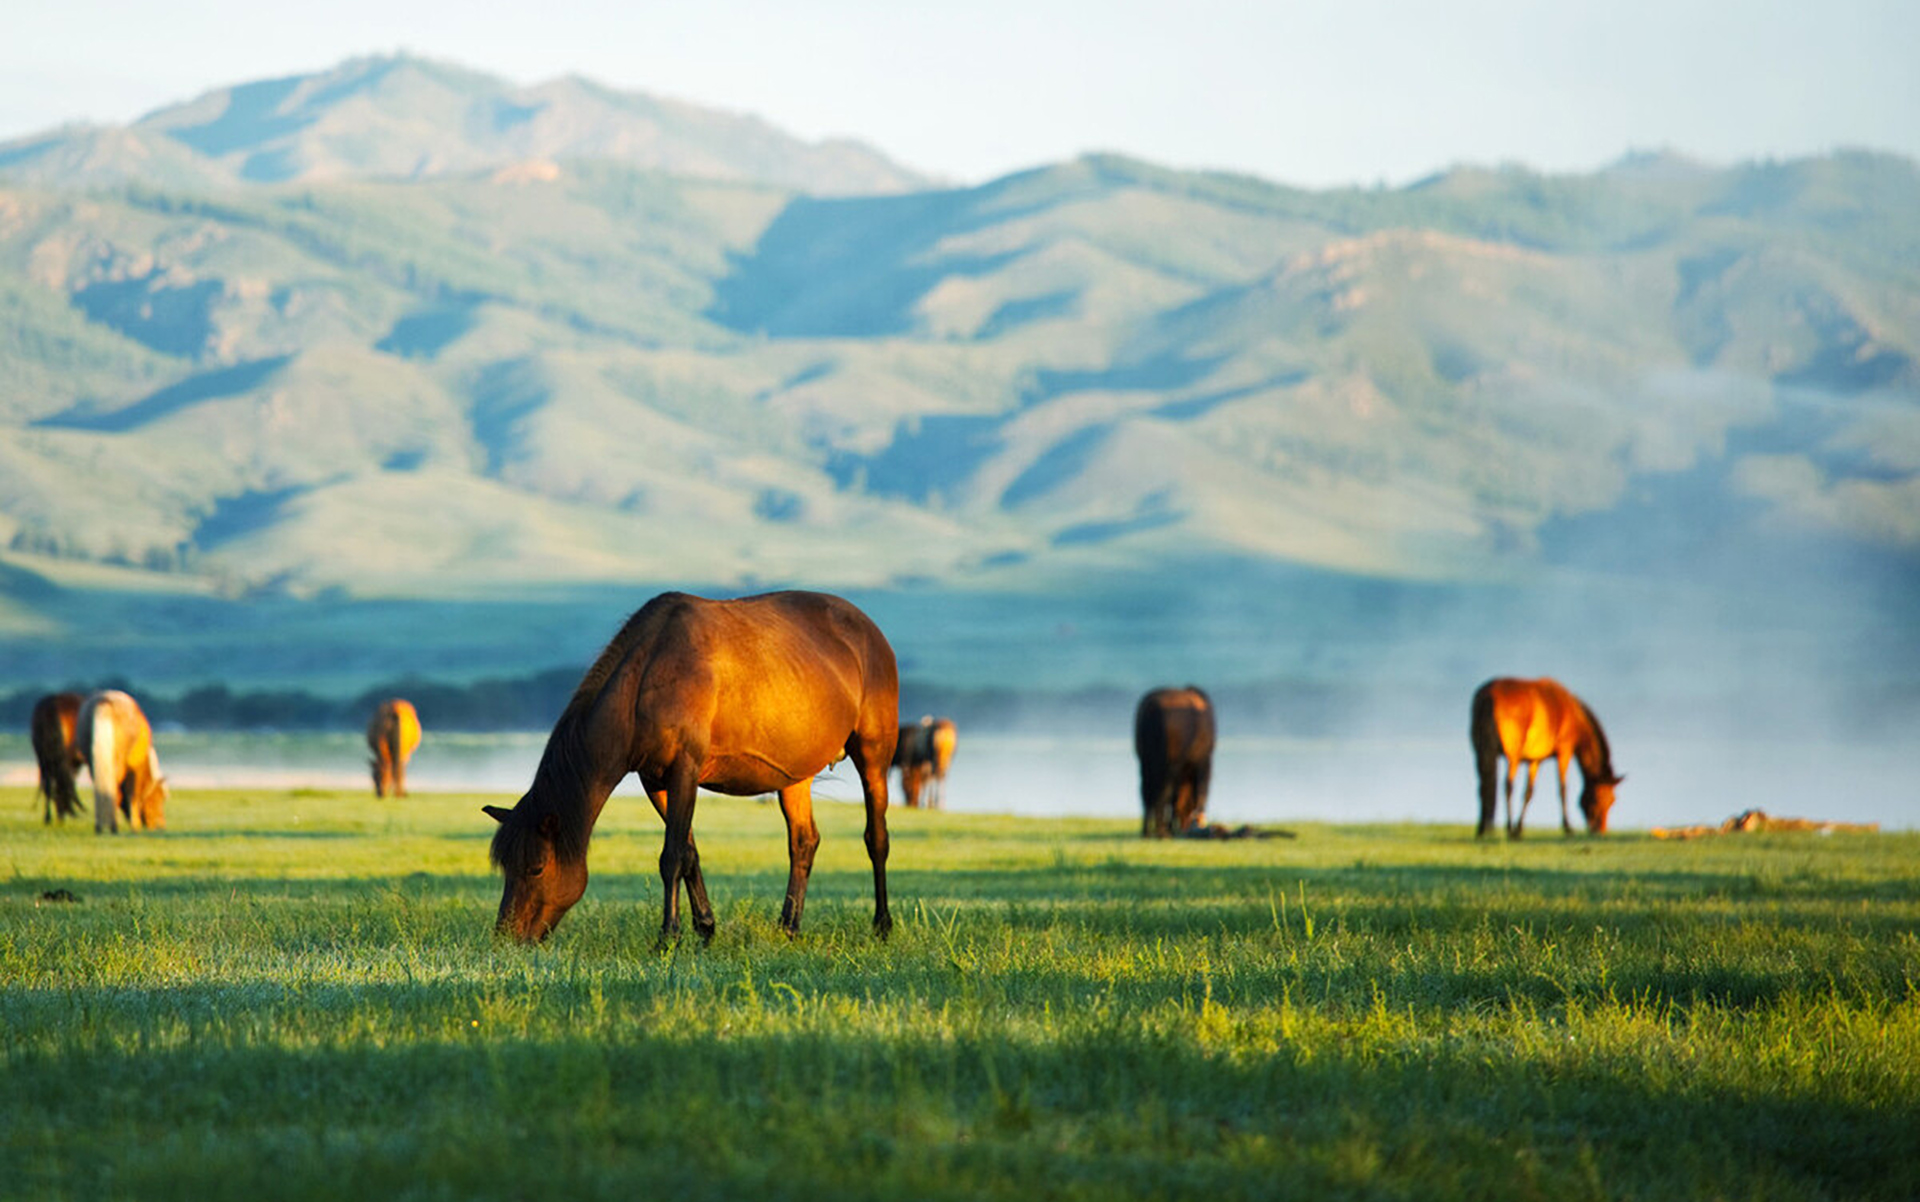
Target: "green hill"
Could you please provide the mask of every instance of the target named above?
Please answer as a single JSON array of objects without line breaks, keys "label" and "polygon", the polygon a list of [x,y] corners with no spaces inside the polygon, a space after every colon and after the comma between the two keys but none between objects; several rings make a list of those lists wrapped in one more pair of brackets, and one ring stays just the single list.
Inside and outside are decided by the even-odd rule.
[{"label": "green hill", "polygon": [[[1770,573],[1793,582],[1849,564],[1814,600],[1781,599],[1774,623],[1830,625],[1836,595],[1872,630],[1907,625],[1920,549],[1920,171],[1910,160],[1862,153],[1723,168],[1642,156],[1585,177],[1462,168],[1406,188],[1313,192],[1097,155],[968,188],[917,190],[909,173],[806,174],[795,163],[852,163],[747,120],[696,114],[573,80],[517,92],[471,73],[406,58],[216,92],[118,131],[66,131],[0,153],[0,615],[16,676],[46,670],[45,646],[82,648],[81,616],[105,597],[171,596],[199,616],[266,597],[312,607],[640,596],[668,581],[732,589],[781,582],[906,595],[1071,597],[1133,613],[1176,561],[1237,604],[1257,605],[1278,570],[1419,590],[1522,581],[1625,599],[1652,580],[1739,598]],[[640,167],[618,122],[667,119],[700,155]],[[1294,671],[1277,655],[1221,658],[1247,672]],[[514,653],[529,668],[577,654],[571,647]],[[958,635],[935,665],[970,662]],[[418,170],[403,165],[426,142],[441,149]],[[1887,663],[1920,678],[1905,645]]]}]

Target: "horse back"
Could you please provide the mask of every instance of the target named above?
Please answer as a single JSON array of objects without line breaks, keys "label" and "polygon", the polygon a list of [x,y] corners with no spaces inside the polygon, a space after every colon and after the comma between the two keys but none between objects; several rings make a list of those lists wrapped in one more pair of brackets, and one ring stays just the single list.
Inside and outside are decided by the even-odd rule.
[{"label": "horse back", "polygon": [[397,729],[396,733],[399,758],[403,763],[411,757],[421,741],[421,727],[416,709],[411,702],[397,698],[392,704]]},{"label": "horse back", "polygon": [[1558,755],[1570,755],[1584,732],[1584,708],[1569,690],[1551,678],[1526,679],[1498,678],[1487,682],[1476,696],[1476,707],[1483,696],[1489,700],[1493,725],[1497,730],[1501,751],[1511,762],[1540,760]]},{"label": "horse back", "polygon": [[809,777],[840,758],[855,735],[882,761],[895,751],[898,697],[897,665],[890,645],[873,621],[849,602],[821,593],[785,592],[718,602],[676,593],[655,600],[636,619],[658,606],[658,618],[636,633],[622,669],[609,674],[603,693],[613,694],[616,712],[633,715],[632,748],[636,764],[658,766],[685,750],[702,759],[702,783],[722,791],[758,792]]},{"label": "horse back", "polygon": [[1174,766],[1185,766],[1205,761],[1211,756],[1216,735],[1214,711],[1209,698],[1201,689],[1190,686],[1185,688],[1164,688],[1151,691],[1143,697],[1136,711],[1136,750],[1143,762],[1153,759]]}]

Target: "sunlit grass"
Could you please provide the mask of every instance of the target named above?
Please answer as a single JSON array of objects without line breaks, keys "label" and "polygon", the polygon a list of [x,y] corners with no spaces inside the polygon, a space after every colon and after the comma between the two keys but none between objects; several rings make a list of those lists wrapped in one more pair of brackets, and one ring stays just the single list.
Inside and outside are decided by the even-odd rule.
[{"label": "sunlit grass", "polygon": [[761,802],[702,799],[696,829],[721,925],[714,943],[657,950],[659,823],[645,803],[615,799],[595,840],[589,895],[540,949],[496,944],[481,798],[235,792],[177,797],[166,833],[105,839],[84,827],[42,828],[23,790],[0,791],[0,1193],[22,1197],[580,1196],[805,1197],[1913,1197],[1920,1187],[1920,836],[1748,837],[1675,846],[1638,838],[1476,844],[1463,828],[1302,826],[1298,841],[1143,844],[1130,823],[893,813],[895,936],[876,942],[858,808],[824,804],[822,847],[800,939],[774,929],[786,869],[779,811]]}]

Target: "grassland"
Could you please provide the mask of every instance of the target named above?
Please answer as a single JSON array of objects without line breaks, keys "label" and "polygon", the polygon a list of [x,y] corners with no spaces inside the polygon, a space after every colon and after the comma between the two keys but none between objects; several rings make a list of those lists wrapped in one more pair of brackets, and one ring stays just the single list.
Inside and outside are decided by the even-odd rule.
[{"label": "grassland", "polygon": [[545,947],[497,945],[480,798],[241,792],[179,795],[165,834],[111,839],[40,825],[23,789],[0,791],[0,1189],[9,1198],[1021,1197],[1910,1198],[1920,1195],[1920,836],[1754,837],[1669,846],[1638,837],[1480,846],[1462,828],[1306,826],[1295,841],[1144,846],[1125,823],[895,813],[892,878],[898,927],[890,943],[875,942],[857,809],[829,805],[804,935],[791,943],[773,930],[785,864],[778,812],[758,802],[707,799],[696,826],[722,926],[713,945],[656,950],[658,823],[643,803],[616,799],[595,843],[590,893]]}]

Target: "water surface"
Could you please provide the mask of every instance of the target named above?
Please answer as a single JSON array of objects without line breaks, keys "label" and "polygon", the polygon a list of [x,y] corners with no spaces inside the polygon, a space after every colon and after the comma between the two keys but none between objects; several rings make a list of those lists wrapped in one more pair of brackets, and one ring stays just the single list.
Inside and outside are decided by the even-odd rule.
[{"label": "water surface", "polygon": [[[1879,823],[1891,829],[1920,826],[1920,754],[1906,746],[1639,740],[1616,748],[1617,766],[1628,774],[1613,816],[1618,828],[1713,822],[1756,805],[1778,816]],[[1477,813],[1475,774],[1465,734],[1455,738],[1297,739],[1223,736],[1216,758],[1210,818],[1234,824],[1300,821],[1421,821],[1471,824]],[[1140,811],[1138,777],[1130,740],[1120,736],[963,734],[947,788],[950,810],[1136,819]],[[197,788],[370,790],[365,743],[359,734],[160,733],[162,763],[182,802]],[[408,771],[414,791],[520,794],[530,781],[546,737],[541,733],[471,734],[429,732]],[[0,735],[0,783],[28,785],[35,778],[25,735]],[[1543,834],[1558,829],[1559,807],[1551,762],[1543,768],[1527,827]],[[844,761],[819,778],[817,797],[858,802],[858,780]],[[1570,770],[1570,791],[1577,798],[1579,773]],[[631,777],[619,792],[638,794]]]}]

